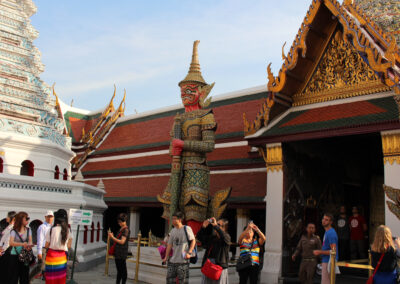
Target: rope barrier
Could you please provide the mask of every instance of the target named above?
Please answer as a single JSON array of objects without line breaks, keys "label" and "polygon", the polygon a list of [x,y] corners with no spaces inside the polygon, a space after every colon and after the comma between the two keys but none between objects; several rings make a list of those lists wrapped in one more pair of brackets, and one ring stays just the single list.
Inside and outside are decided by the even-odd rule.
[{"label": "rope barrier", "polygon": [[[341,262],[336,262],[336,253],[335,249],[330,250],[331,275],[330,273],[331,284],[335,284],[336,277],[335,270],[335,266],[342,267],[360,269],[364,269],[368,270],[369,277],[370,276],[371,276],[374,269],[371,265],[372,260],[370,250],[368,259],[361,259],[350,262],[340,261]],[[358,263],[368,262],[368,264],[360,264]]]}]

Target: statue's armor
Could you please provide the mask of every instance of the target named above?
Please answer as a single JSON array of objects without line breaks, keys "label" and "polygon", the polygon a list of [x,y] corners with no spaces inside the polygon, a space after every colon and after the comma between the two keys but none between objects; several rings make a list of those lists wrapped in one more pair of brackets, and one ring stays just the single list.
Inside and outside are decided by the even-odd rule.
[{"label": "statue's armor", "polygon": [[[184,212],[186,220],[193,220],[201,222],[205,220],[207,216],[207,209],[209,201],[209,170],[206,160],[206,153],[214,151],[215,141],[215,133],[217,125],[211,109],[200,109],[185,113],[179,115],[181,124],[181,132],[184,143],[183,150],[181,156],[182,160],[182,168],[180,188],[179,209]],[[169,220],[169,205],[171,202],[170,179],[160,201],[163,203],[164,209],[163,217]],[[171,137],[175,138],[174,125],[171,132]],[[170,152],[171,154],[172,145],[170,145]]]}]

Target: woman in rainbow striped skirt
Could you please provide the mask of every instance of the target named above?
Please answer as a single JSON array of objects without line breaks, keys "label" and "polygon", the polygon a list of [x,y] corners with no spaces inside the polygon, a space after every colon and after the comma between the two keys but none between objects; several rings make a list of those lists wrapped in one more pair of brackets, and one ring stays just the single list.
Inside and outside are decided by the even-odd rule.
[{"label": "woman in rainbow striped skirt", "polygon": [[46,243],[45,247],[48,249],[45,261],[45,276],[46,284],[66,284],[67,260],[67,252],[69,248],[71,248],[72,239],[72,235],[68,227],[68,220],[67,213],[64,209],[60,209],[54,213],[55,222],[53,226],[46,235]]}]

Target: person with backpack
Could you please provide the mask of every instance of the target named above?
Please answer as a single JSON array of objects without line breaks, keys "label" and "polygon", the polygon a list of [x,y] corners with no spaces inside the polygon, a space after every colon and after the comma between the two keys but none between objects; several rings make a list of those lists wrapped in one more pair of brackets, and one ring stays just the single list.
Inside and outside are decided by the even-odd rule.
[{"label": "person with backpack", "polygon": [[239,238],[238,243],[240,246],[240,255],[238,261],[243,260],[243,266],[237,264],[237,271],[239,272],[240,284],[246,284],[249,279],[251,284],[257,284],[262,266],[262,261],[263,251],[262,249],[266,239],[265,235],[261,231],[251,220],[247,227],[242,233]]},{"label": "person with backpack", "polygon": [[129,229],[127,225],[128,216],[124,213],[120,213],[117,218],[117,222],[120,227],[117,237],[114,236],[112,232],[108,233],[110,238],[113,242],[112,250],[113,250],[112,254],[114,255],[117,272],[116,284],[120,283],[125,284],[127,280],[127,270],[126,261],[128,254],[129,237],[130,233]]},{"label": "person with backpack", "polygon": [[69,229],[68,224],[68,218],[66,210],[60,209],[54,213],[54,224],[46,234],[45,240],[46,238],[45,248],[47,251],[45,262],[45,276],[46,284],[65,284],[66,280],[67,272],[67,253],[69,248],[70,250],[72,243],[72,234]]},{"label": "person with backpack", "polygon": [[10,257],[8,265],[8,272],[9,270],[8,280],[4,283],[15,284],[19,283],[22,284],[29,284],[29,264],[22,260],[20,256],[25,253],[31,253],[33,245],[32,242],[32,232],[28,226],[30,218],[26,212],[19,212],[15,217],[15,221],[13,229],[11,232],[10,237],[9,244],[12,248],[10,252]]},{"label": "person with backpack", "polygon": [[218,280],[214,280],[207,277],[203,272],[202,279],[202,284],[228,284],[229,282],[228,276],[229,258],[229,252],[231,240],[231,236],[227,233],[228,227],[228,220],[222,218],[217,221],[214,217],[204,221],[201,228],[197,234],[197,238],[201,243],[202,247],[205,248],[205,252],[204,257],[202,263],[203,268],[206,264],[207,260],[221,267],[222,272]]},{"label": "person with backpack", "polygon": [[[168,261],[167,268],[167,272],[166,283],[169,284],[189,284],[189,259],[191,258],[195,248],[196,242],[193,232],[190,226],[186,226],[182,224],[184,217],[183,213],[178,211],[172,215],[172,225],[175,227],[171,230],[166,251],[166,254],[162,262],[165,263]],[[173,255],[169,258],[170,253],[173,248]],[[177,278],[179,282],[175,282]]]}]

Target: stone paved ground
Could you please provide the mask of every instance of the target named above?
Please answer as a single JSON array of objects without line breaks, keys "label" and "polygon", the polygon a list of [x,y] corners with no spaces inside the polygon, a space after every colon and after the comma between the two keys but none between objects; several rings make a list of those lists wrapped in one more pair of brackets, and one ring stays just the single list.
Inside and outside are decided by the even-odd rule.
[{"label": "stone paved ground", "polygon": [[[83,272],[76,272],[74,275],[74,280],[79,284],[110,284],[115,283],[116,275],[116,269],[114,264],[111,260],[109,270],[109,276],[104,276],[104,271],[105,263],[98,265],[100,266],[95,267],[89,271]],[[362,284],[366,282],[366,277],[349,277],[344,275],[340,275],[335,283],[340,284]],[[284,279],[286,280],[281,282],[291,284],[297,283],[301,283],[295,278],[290,279]],[[36,278],[31,284],[44,284],[45,282]],[[315,276],[314,283],[320,283],[320,278]],[[127,283],[135,283],[132,279],[128,279]],[[138,284],[147,284],[142,282],[138,282]],[[231,284],[237,284],[236,282]]]},{"label": "stone paved ground", "polygon": [[[116,275],[116,269],[114,263],[115,262],[110,262],[109,272],[109,276],[105,276],[104,273],[105,264],[104,263],[99,265],[88,271],[84,272],[75,272],[74,275],[74,280],[79,284],[108,284],[115,283]],[[43,284],[46,282],[38,279],[36,279],[31,283],[34,284]],[[127,283],[134,283],[134,281],[130,279],[128,279]],[[146,283],[140,282],[137,283],[141,284],[145,284]]]}]

